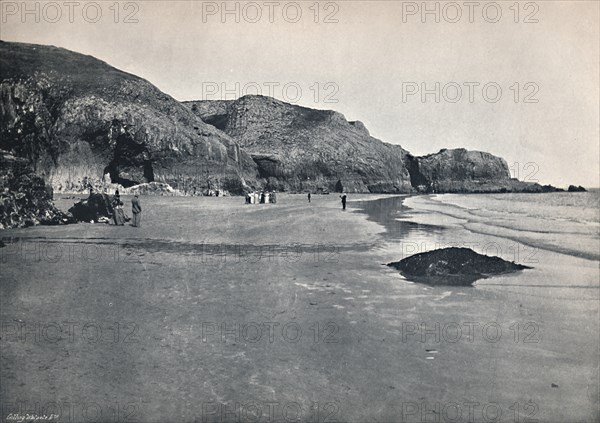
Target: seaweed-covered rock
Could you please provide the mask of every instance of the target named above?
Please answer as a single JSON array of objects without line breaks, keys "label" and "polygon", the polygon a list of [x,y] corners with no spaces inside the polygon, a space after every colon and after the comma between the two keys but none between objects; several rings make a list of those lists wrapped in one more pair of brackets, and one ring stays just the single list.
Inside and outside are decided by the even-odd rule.
[{"label": "seaweed-covered rock", "polygon": [[111,198],[106,194],[92,193],[88,198],[80,201],[68,210],[78,222],[90,222],[92,221],[97,222],[99,218],[103,217],[108,218],[112,218],[114,211],[113,207],[111,203]]},{"label": "seaweed-covered rock", "polygon": [[479,254],[468,248],[459,248],[451,247],[417,254],[396,262],[391,263],[387,265],[398,270],[408,279],[432,285],[443,285],[468,286],[477,280],[501,274],[511,273],[525,269],[530,269],[530,267],[507,261],[499,257],[488,256]]},{"label": "seaweed-covered rock", "polygon": [[36,175],[26,159],[17,157],[6,151],[0,149],[0,229],[18,228],[31,226],[39,224],[53,225],[73,223],[75,219],[70,215],[62,212],[54,206],[52,190],[41,177]]}]

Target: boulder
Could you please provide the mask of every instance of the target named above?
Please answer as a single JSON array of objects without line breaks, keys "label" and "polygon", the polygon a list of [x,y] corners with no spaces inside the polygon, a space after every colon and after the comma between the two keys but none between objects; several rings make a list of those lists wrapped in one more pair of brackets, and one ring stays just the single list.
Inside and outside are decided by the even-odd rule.
[{"label": "boulder", "polygon": [[92,193],[88,198],[80,201],[68,210],[74,217],[77,222],[97,222],[102,218],[110,219],[113,216],[114,210],[111,203],[111,198],[106,194]]},{"label": "boulder", "polygon": [[407,279],[431,285],[471,286],[476,280],[502,274],[510,273],[531,268],[512,262],[506,261],[499,257],[488,256],[479,254],[468,248],[459,248],[453,247],[434,250],[414,255],[387,265],[400,271]]}]

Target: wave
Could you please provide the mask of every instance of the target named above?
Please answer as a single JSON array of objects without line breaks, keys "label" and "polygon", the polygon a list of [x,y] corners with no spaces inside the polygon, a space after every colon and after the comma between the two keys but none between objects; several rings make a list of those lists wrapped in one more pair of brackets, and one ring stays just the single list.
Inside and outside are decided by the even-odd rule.
[{"label": "wave", "polygon": [[[590,215],[599,212],[588,206],[594,203],[594,199],[579,198],[578,201],[567,201],[563,198],[546,198],[552,194],[529,195],[519,198],[513,196],[467,195],[444,195],[412,197],[404,201],[406,206],[416,211],[424,211],[455,219],[451,226],[459,226],[473,233],[504,238],[530,246],[592,260],[600,260],[600,222],[589,220]],[[417,218],[407,218],[419,223]]]}]

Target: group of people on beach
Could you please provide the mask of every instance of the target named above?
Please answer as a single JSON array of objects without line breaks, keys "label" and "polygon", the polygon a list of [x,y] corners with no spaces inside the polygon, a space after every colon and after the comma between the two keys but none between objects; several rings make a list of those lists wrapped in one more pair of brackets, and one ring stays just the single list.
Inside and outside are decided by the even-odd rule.
[{"label": "group of people on beach", "polygon": [[[123,203],[121,200],[119,192],[117,188],[113,197],[112,204],[114,212],[113,214],[113,218],[115,225],[122,226],[124,225],[126,221],[130,220],[125,214],[123,207]],[[131,201],[132,203],[132,227],[141,227],[141,213],[142,209],[139,201],[139,197],[136,193]]]},{"label": "group of people on beach", "polygon": [[275,204],[277,201],[276,191],[268,192],[261,191],[260,194],[255,192],[250,193],[246,194],[245,199],[245,204],[265,204],[270,203]]},{"label": "group of people on beach", "polygon": [[[260,194],[254,192],[246,194],[245,199],[245,204],[254,204],[258,203],[262,204],[269,203],[276,203],[276,194],[273,190],[273,192],[260,192]],[[347,195],[344,191],[340,196],[342,206],[342,210],[346,210],[347,199]],[[312,197],[310,192],[308,192],[307,197],[309,203],[311,203]]]},{"label": "group of people on beach", "polygon": [[[114,210],[113,217],[115,225],[122,226],[124,225],[126,221],[130,220],[125,214],[119,192],[117,188],[113,197],[112,204]],[[276,203],[276,192],[268,193],[261,192],[260,195],[253,193],[246,195],[246,204],[250,204],[255,202],[254,199],[258,197],[261,204],[268,203]],[[140,203],[138,194],[135,194],[132,200],[132,226],[137,227],[141,227],[141,216],[142,208]],[[340,197],[342,205],[342,210],[346,210],[347,197],[347,193],[342,193]],[[307,196],[309,204],[311,201],[311,193],[309,192]]]}]

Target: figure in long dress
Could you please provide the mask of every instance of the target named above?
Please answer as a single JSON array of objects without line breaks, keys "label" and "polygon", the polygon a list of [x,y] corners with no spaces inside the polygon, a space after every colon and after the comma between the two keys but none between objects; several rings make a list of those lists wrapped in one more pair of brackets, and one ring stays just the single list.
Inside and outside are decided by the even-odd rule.
[{"label": "figure in long dress", "polygon": [[123,226],[125,222],[125,216],[123,208],[123,204],[120,200],[114,208],[114,213],[113,217],[115,224],[119,226]]},{"label": "figure in long dress", "polygon": [[132,200],[132,209],[133,219],[132,226],[136,227],[140,227],[141,225],[141,215],[142,209],[140,204],[138,195],[136,194]]}]

